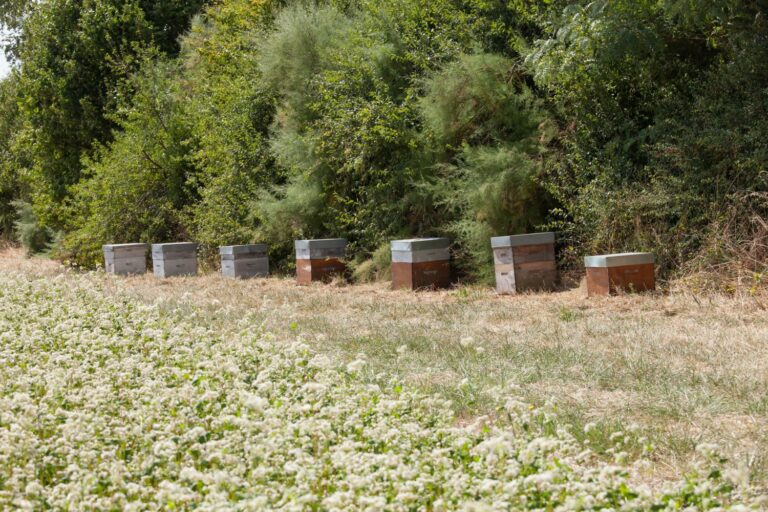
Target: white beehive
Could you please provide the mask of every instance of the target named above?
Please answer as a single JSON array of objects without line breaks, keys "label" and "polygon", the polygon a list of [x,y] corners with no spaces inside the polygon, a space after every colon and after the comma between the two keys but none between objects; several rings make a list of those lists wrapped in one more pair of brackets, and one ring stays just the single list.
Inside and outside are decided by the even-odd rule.
[{"label": "white beehive", "polygon": [[197,244],[187,242],[177,243],[153,244],[152,248],[153,270],[156,277],[163,278],[181,276],[193,276],[197,274],[197,253],[196,255]]},{"label": "white beehive", "polygon": [[227,246],[220,247],[221,265],[221,272],[224,277],[235,278],[244,278],[265,277],[269,275],[269,271],[268,248],[266,244],[254,244],[248,245]]},{"label": "white beehive", "polygon": [[132,243],[130,244],[112,244],[103,246],[103,250],[105,261],[105,269],[107,273],[118,275],[125,275],[142,274],[146,272],[147,266],[146,254],[148,245],[141,243]]}]

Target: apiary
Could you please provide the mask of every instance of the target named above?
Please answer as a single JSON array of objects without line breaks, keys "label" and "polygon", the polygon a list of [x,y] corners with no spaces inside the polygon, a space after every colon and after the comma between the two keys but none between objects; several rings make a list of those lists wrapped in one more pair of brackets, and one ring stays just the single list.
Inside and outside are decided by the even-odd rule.
[{"label": "apiary", "polygon": [[153,244],[152,248],[153,270],[156,277],[163,278],[182,276],[193,276],[197,274],[197,253],[196,255],[197,243],[182,242],[176,243]]},{"label": "apiary", "polygon": [[222,276],[230,278],[238,278],[245,279],[257,277],[265,277],[269,275],[269,271],[268,248],[266,244],[254,244],[248,245],[227,246],[220,247],[221,267]]},{"label": "apiary", "polygon": [[445,288],[450,286],[451,271],[450,266],[450,240],[446,238],[427,238],[423,239],[398,240],[391,242],[392,260],[392,289],[400,289]]},{"label": "apiary", "polygon": [[550,232],[510,236],[494,237],[491,241],[494,257],[497,294],[513,294],[530,290],[551,290],[556,286],[558,278],[557,266],[555,256],[555,234]]},{"label": "apiary", "polygon": [[347,239],[319,239],[317,240],[295,240],[297,275],[297,282],[302,285],[317,281],[326,281],[335,276],[345,275],[347,270],[345,260]]},{"label": "apiary", "polygon": [[103,250],[105,261],[105,269],[107,273],[118,275],[125,275],[142,274],[146,272],[147,268],[146,252],[148,248],[148,244],[138,243],[133,243],[129,244],[118,244],[104,245]]},{"label": "apiary", "polygon": [[622,253],[618,254],[591,256],[585,258],[588,294],[590,296],[603,296],[615,294],[619,291],[636,292],[655,290],[655,256],[650,253]]}]

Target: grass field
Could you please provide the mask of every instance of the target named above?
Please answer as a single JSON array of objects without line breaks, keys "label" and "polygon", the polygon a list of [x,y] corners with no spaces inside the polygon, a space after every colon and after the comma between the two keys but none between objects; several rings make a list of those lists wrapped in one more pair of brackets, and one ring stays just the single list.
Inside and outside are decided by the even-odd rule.
[{"label": "grass field", "polygon": [[[435,293],[393,292],[384,284],[349,286],[339,285],[296,287],[289,278],[235,282],[212,276],[158,281],[149,276],[119,279],[97,274],[89,276],[107,297],[125,298],[186,317],[214,332],[227,333],[247,319],[255,331],[272,333],[277,340],[299,340],[341,368],[352,362],[365,360],[360,379],[383,386],[394,378],[425,393],[449,399],[459,425],[476,423],[482,416],[498,417],[499,396],[512,395],[557,413],[560,425],[568,426],[578,443],[585,443],[606,461],[614,458],[618,438],[631,460],[645,460],[633,468],[636,478],[657,488],[692,469],[697,444],[714,443],[720,445],[739,474],[750,473],[756,490],[765,489],[768,443],[768,313],[760,298],[696,297],[684,294],[631,296],[608,299],[587,299],[581,288],[553,294],[498,297],[489,289],[470,287]],[[0,271],[35,278],[79,281],[83,278],[46,260],[25,260],[11,249],[0,256]]]}]

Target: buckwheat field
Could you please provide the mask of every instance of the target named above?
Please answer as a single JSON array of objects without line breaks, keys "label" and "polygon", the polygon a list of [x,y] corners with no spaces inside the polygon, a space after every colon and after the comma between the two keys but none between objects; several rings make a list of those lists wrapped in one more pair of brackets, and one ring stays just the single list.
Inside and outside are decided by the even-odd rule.
[{"label": "buckwheat field", "polygon": [[[313,346],[296,324],[276,333],[261,310],[231,314],[234,306],[219,304],[216,310],[227,321],[215,321],[216,313],[192,300],[165,300],[122,287],[100,273],[44,272],[5,268],[0,278],[0,509],[113,510],[515,510],[758,510],[766,505],[744,469],[723,462],[715,445],[700,445],[687,472],[661,482],[643,480],[652,447],[647,442],[648,457],[627,452],[630,433],[616,432],[610,436],[611,447],[596,454],[582,440],[584,428],[565,424],[550,408],[529,406],[513,385],[484,388],[484,414],[463,413],[447,393],[433,393],[393,372],[378,371],[376,361],[362,352],[347,360]],[[469,384],[456,381],[456,393]]]}]

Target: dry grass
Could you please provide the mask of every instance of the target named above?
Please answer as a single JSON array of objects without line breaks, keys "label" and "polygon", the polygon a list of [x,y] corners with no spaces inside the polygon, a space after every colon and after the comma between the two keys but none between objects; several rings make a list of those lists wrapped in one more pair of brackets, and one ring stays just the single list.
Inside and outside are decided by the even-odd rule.
[{"label": "dry grass", "polygon": [[[641,453],[646,438],[656,446],[655,462],[646,477],[651,480],[679,476],[691,459],[695,444],[713,441],[726,447],[735,463],[749,465],[760,482],[766,482],[768,437],[768,313],[758,297],[697,296],[682,293],[588,299],[582,288],[551,294],[498,297],[489,288],[467,287],[435,293],[414,293],[389,290],[387,284],[295,286],[290,278],[232,282],[215,275],[159,281],[149,275],[122,279],[100,276],[114,293],[127,293],[148,301],[166,301],[187,305],[208,322],[226,325],[230,319],[248,314],[277,336],[300,334],[309,344],[343,364],[364,352],[374,380],[381,373],[450,397],[463,417],[493,413],[486,391],[498,387],[513,388],[520,396],[535,403],[553,402],[560,413],[579,432],[586,423],[597,424],[584,438],[597,449],[610,446],[609,435],[616,430],[632,431],[630,446]],[[47,260],[24,260],[17,251],[0,252],[0,270],[11,269],[50,276],[64,270]]]}]

